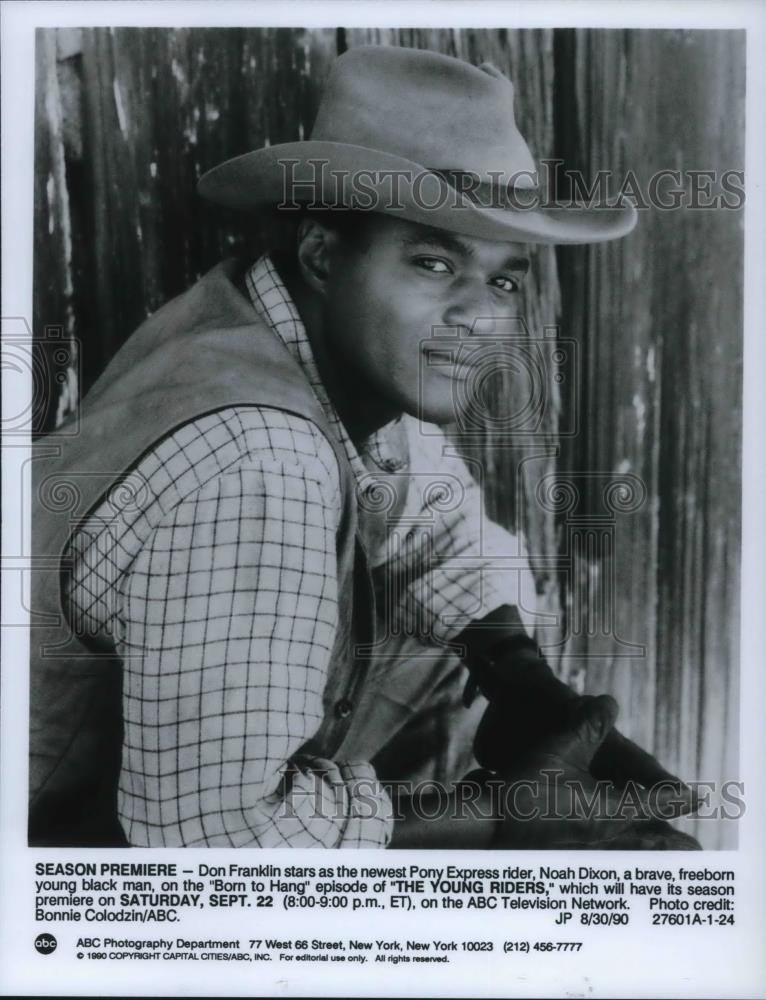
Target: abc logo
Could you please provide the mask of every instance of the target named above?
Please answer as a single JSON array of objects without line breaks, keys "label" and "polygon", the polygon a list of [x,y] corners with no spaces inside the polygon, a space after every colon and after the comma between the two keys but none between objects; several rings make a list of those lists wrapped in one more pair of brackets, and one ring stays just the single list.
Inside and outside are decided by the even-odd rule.
[{"label": "abc logo", "polygon": [[46,933],[41,933],[35,938],[34,945],[37,952],[44,955],[53,953],[56,949],[57,945],[57,940],[53,935]]}]

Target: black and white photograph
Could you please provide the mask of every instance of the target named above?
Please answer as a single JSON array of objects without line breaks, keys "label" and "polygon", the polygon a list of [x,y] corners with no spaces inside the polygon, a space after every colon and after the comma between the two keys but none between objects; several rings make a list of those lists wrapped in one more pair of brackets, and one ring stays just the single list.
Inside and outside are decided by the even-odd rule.
[{"label": "black and white photograph", "polygon": [[[514,16],[513,5],[435,5],[423,20],[341,3],[298,21],[265,6],[194,4],[120,5],[128,16],[42,18],[28,33],[35,85],[25,106],[29,230],[14,261],[4,222],[4,260],[32,291],[26,313],[3,289],[5,523],[3,653],[21,640],[2,708],[14,727],[14,857],[25,866],[35,948],[47,972],[59,956],[84,974],[94,958],[157,958],[231,958],[272,963],[255,996],[284,973],[285,995],[322,995],[321,961],[354,962],[406,990],[407,963],[433,961],[426,990],[462,990],[471,964],[564,950],[535,986],[541,996],[566,996],[566,970],[582,949],[646,932],[665,959],[637,974],[636,996],[691,995],[664,963],[684,934],[710,940],[756,960],[738,916],[757,810],[747,712],[757,712],[761,665],[743,657],[743,618],[758,588],[743,584],[747,282],[760,284],[750,236],[746,152],[764,126],[745,117],[753,50],[746,18],[694,19],[704,4],[681,4],[676,20],[586,16],[597,4],[539,4]],[[476,995],[518,995],[526,987],[484,967]],[[12,162],[4,123],[4,184]]]},{"label": "black and white photograph", "polygon": [[[91,29],[37,33],[35,322],[45,366],[33,528],[43,558],[62,554],[60,575],[46,565],[32,612],[55,619],[54,635],[32,632],[30,842],[57,846],[588,847],[679,849],[732,846],[736,819],[741,381],[744,40],[743,32],[214,30]],[[696,804],[695,782],[711,783],[716,800],[688,834],[669,823]],[[538,782],[539,792],[506,795],[499,780]],[[580,783],[586,813],[565,793],[568,781]],[[558,759],[562,785],[538,774]]]}]

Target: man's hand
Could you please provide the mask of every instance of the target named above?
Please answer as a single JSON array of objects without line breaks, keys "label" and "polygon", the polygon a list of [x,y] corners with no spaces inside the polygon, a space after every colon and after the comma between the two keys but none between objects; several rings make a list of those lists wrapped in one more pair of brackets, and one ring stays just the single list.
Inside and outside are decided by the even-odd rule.
[{"label": "man's hand", "polygon": [[[544,747],[566,727],[580,700],[579,696],[555,676],[533,641],[525,635],[517,635],[500,643],[490,651],[490,655],[468,660],[471,671],[470,687],[480,689],[490,702],[477,731],[474,749],[477,761],[484,767],[503,773],[518,760]],[[657,760],[611,726],[594,752],[587,768],[593,778],[607,780],[620,789],[630,783],[654,790],[647,803],[651,815],[663,820],[674,818],[694,810],[698,804],[693,790],[661,766]]]},{"label": "man's hand", "polygon": [[661,766],[657,759],[645,751],[613,727],[609,732],[591,762],[589,770],[595,778],[610,781],[620,787],[629,782],[634,782],[654,791],[652,799],[656,811],[661,810],[662,817],[668,819],[678,817],[697,809],[699,805],[697,793],[677,777]]},{"label": "man's hand", "polygon": [[[597,781],[591,772],[592,761],[610,732],[618,712],[616,701],[607,696],[576,699],[567,724],[532,751],[507,766],[494,778],[484,773],[485,782],[499,799],[500,824],[492,846],[505,848],[554,849],[578,848],[635,850],[642,849],[688,850],[700,849],[697,842],[654,816],[651,792],[629,782],[622,790],[606,780]],[[475,773],[466,780],[477,780],[479,775]]]},{"label": "man's hand", "polygon": [[590,770],[594,757],[610,731],[617,713],[617,704],[610,697],[588,698],[573,697],[568,718],[561,724],[557,732],[536,743],[535,748],[516,755],[498,773],[486,769],[469,773],[445,802],[443,795],[398,795],[394,786],[391,790],[399,818],[395,825],[391,848],[540,849],[642,849],[691,850],[699,848],[695,840],[673,829],[669,824],[652,817],[651,792],[629,783],[624,790],[607,781],[596,781]]}]

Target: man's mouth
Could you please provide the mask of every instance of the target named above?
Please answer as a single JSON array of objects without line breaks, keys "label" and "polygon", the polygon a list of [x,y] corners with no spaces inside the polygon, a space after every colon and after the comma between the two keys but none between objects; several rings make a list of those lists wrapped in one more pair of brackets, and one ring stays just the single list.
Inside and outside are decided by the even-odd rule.
[{"label": "man's mouth", "polygon": [[[428,367],[436,369],[438,373],[454,378],[468,374],[482,365],[483,351],[475,349],[475,345],[467,345],[456,344],[447,346],[425,345],[423,351]],[[470,350],[465,348],[470,346]]]},{"label": "man's mouth", "polygon": [[456,348],[442,348],[426,347],[425,351],[429,364],[440,365],[456,364],[458,351]]}]

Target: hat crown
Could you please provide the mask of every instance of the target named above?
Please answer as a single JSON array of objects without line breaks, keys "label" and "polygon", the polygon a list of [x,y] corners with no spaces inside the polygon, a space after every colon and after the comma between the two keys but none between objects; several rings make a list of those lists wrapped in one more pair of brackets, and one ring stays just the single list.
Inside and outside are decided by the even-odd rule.
[{"label": "hat crown", "polygon": [[381,46],[361,46],[345,52],[335,62],[327,80],[311,136],[312,140],[350,144],[393,154],[432,169],[466,171],[482,177],[499,172],[505,180],[520,173],[519,185],[529,187],[536,169],[534,160],[515,123],[513,109],[514,88],[509,80],[501,75],[484,71],[465,62],[433,51]]}]

